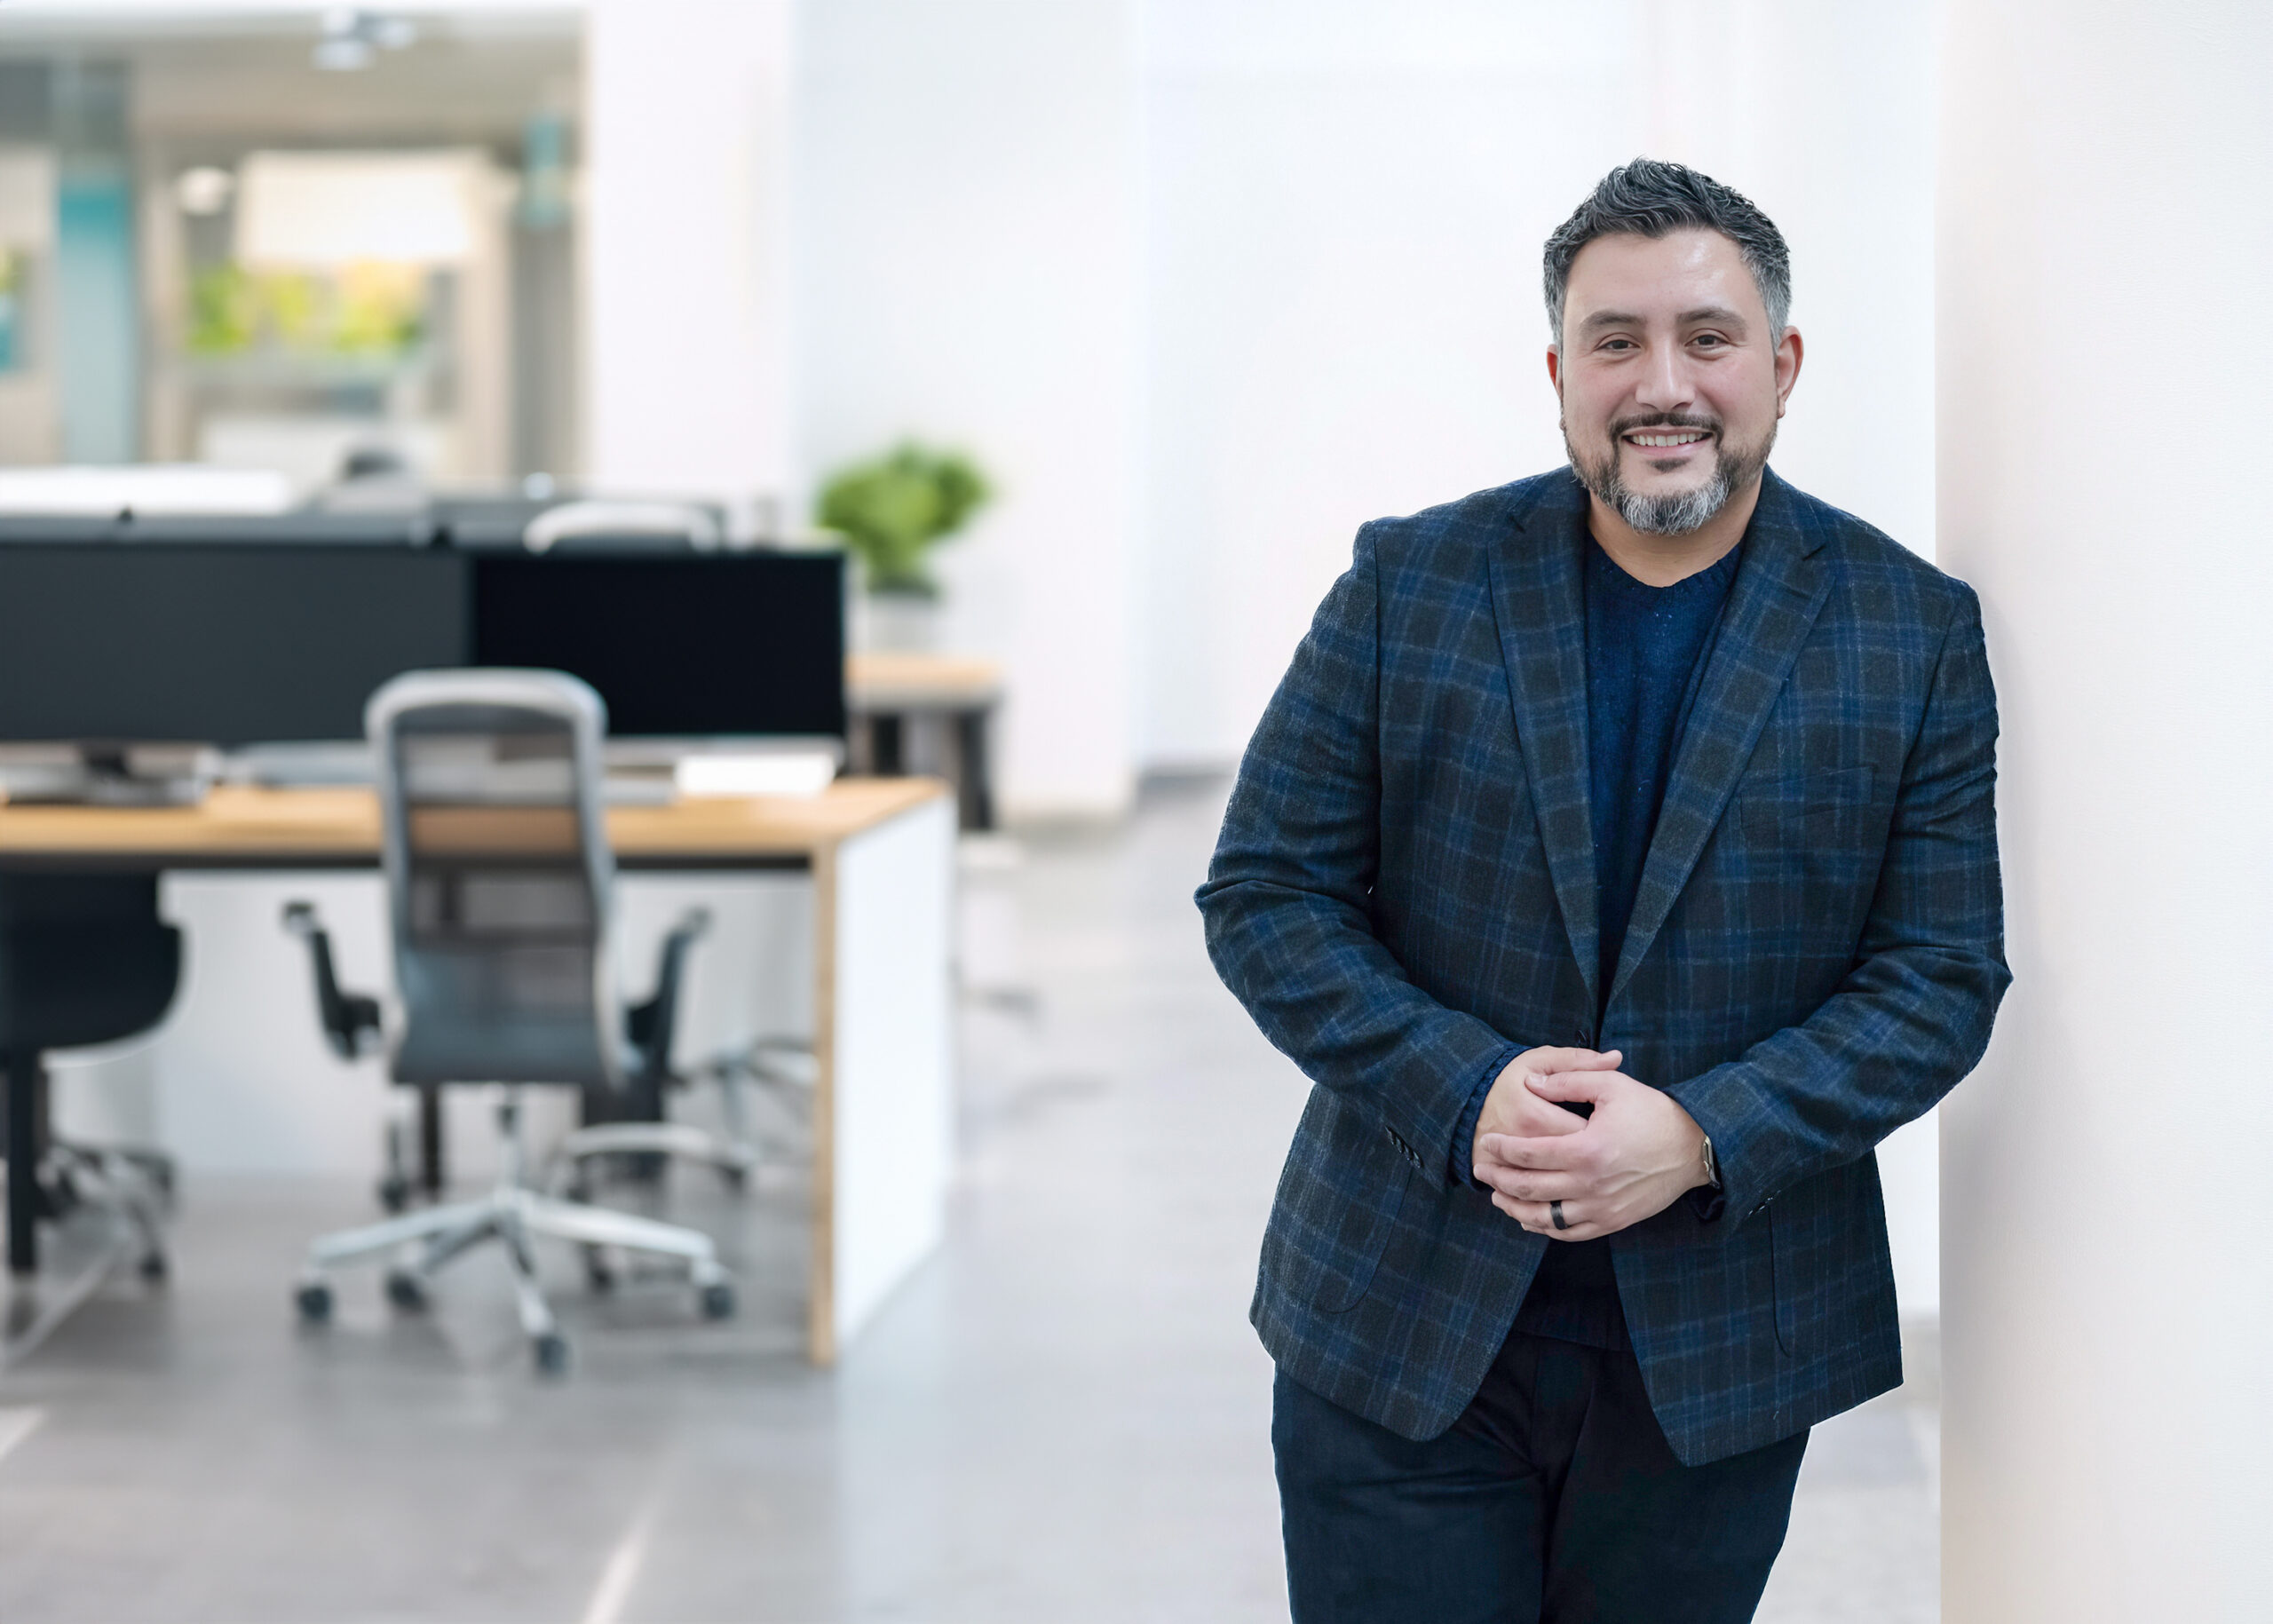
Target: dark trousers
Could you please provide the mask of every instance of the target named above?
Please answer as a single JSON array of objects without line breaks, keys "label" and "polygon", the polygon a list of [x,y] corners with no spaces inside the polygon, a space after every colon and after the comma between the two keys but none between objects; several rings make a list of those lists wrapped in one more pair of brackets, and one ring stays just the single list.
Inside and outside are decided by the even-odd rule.
[{"label": "dark trousers", "polygon": [[1278,1375],[1273,1430],[1294,1624],[1739,1624],[1752,1618],[1784,1538],[1807,1434],[1704,1466],[1684,1467],[1673,1455],[1650,1407],[1634,1355],[1516,1333],[1509,1338],[1476,1400],[1445,1435],[1415,1444]]}]

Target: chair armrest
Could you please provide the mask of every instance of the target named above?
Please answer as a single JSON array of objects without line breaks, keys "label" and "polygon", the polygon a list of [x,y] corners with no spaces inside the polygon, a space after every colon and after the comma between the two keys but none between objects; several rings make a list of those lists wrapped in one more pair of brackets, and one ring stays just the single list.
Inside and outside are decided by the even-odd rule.
[{"label": "chair armrest", "polygon": [[694,907],[684,913],[661,942],[653,993],[647,1000],[626,1010],[627,1037],[640,1054],[639,1075],[657,1081],[670,1076],[670,1061],[688,953],[693,943],[709,929],[713,918],[708,909]]},{"label": "chair armrest", "polygon": [[284,928],[305,941],[311,958],[321,1021],[329,1046],[342,1058],[353,1059],[375,1048],[383,1028],[378,1001],[368,995],[344,991],[338,983],[328,933],[311,902],[297,900],[286,904],[281,916]]}]

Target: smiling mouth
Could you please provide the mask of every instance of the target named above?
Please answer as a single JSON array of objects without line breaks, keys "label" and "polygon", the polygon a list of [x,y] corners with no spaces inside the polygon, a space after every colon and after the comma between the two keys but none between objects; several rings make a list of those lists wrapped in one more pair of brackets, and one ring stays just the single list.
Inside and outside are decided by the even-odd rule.
[{"label": "smiling mouth", "polygon": [[1631,432],[1621,437],[1626,443],[1643,449],[1680,449],[1705,441],[1710,437],[1706,431],[1691,429]]}]

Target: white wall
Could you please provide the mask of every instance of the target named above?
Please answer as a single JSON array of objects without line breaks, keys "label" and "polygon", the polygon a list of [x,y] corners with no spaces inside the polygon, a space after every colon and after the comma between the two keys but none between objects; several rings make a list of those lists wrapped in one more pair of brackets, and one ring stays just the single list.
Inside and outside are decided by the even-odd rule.
[{"label": "white wall", "polygon": [[2261,497],[2273,471],[2257,422],[2273,350],[2264,318],[2273,218],[2264,172],[2273,154],[2273,12],[2253,0],[2119,0],[2080,8],[2039,0],[1985,0],[1952,10],[1944,87],[1940,370],[1941,548],[1948,564],[1980,588],[2002,709],[2001,797],[2014,985],[1983,1073],[1945,1108],[1944,1615],[1953,1624],[2235,1624],[2265,1618],[2273,1588],[2273,1267],[2268,1051],[2273,1051],[2273,864],[2266,854],[2273,772],[2273,646],[2263,628],[2273,570]]},{"label": "white wall", "polygon": [[1606,169],[1643,151],[1694,163],[1754,197],[1794,246],[1795,313],[1811,348],[1775,460],[1779,471],[1932,556],[1932,164],[1930,20],[1927,0],[1850,9],[1784,0],[1642,0],[1578,9],[1536,0],[1439,0],[1391,8],[1350,0],[1150,0],[1145,12],[1147,447],[1142,735],[1147,760],[1225,762],[1236,757],[1359,523],[1558,465],[1564,454],[1541,359],[1548,335],[1538,284],[1542,242]]},{"label": "white wall", "polygon": [[1134,0],[1001,0],[951,6],[929,0],[813,0],[801,7],[796,142],[799,463],[808,484],[907,435],[967,448],[995,476],[1001,495],[970,533],[945,550],[951,644],[1005,661],[1010,696],[997,729],[1002,798],[1011,817],[1111,814],[1126,806],[1135,771],[1131,553],[1137,522]]},{"label": "white wall", "polygon": [[1861,516],[1925,557],[1935,557],[1933,304],[1934,115],[1933,7],[1929,0],[1886,0],[1868,5],[1824,5],[1817,0],[1646,0],[1643,36],[1650,43],[1646,147],[1652,154],[1692,163],[1747,194],[1778,224],[1793,252],[1794,320],[1807,345],[1802,380],[1780,432],[1773,465],[1803,489]]},{"label": "white wall", "polygon": [[745,506],[755,498],[778,498],[789,481],[789,312],[785,236],[791,29],[789,0],[589,0],[586,40],[583,215],[586,479],[603,492],[703,495]]},{"label": "white wall", "polygon": [[1580,12],[1540,0],[1437,0],[1399,7],[1318,0],[1152,0],[1144,59],[1148,400],[1141,748],[1150,762],[1227,764],[1236,758],[1326,588],[1345,566],[1357,526],[1559,464],[1563,454],[1543,360],[1548,336],[1539,290],[1540,244],[1605,168],[1638,149],[1633,98],[1620,73],[1635,48],[1628,5]]}]

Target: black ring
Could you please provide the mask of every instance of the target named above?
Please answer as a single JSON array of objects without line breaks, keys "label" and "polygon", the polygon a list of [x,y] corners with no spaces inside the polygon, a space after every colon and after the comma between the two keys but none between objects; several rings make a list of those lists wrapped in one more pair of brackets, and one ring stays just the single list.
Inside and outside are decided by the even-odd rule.
[{"label": "black ring", "polygon": [[1553,1227],[1558,1231],[1567,1230],[1570,1226],[1564,1216],[1562,1201],[1558,1200],[1549,1202],[1550,1216]]}]

